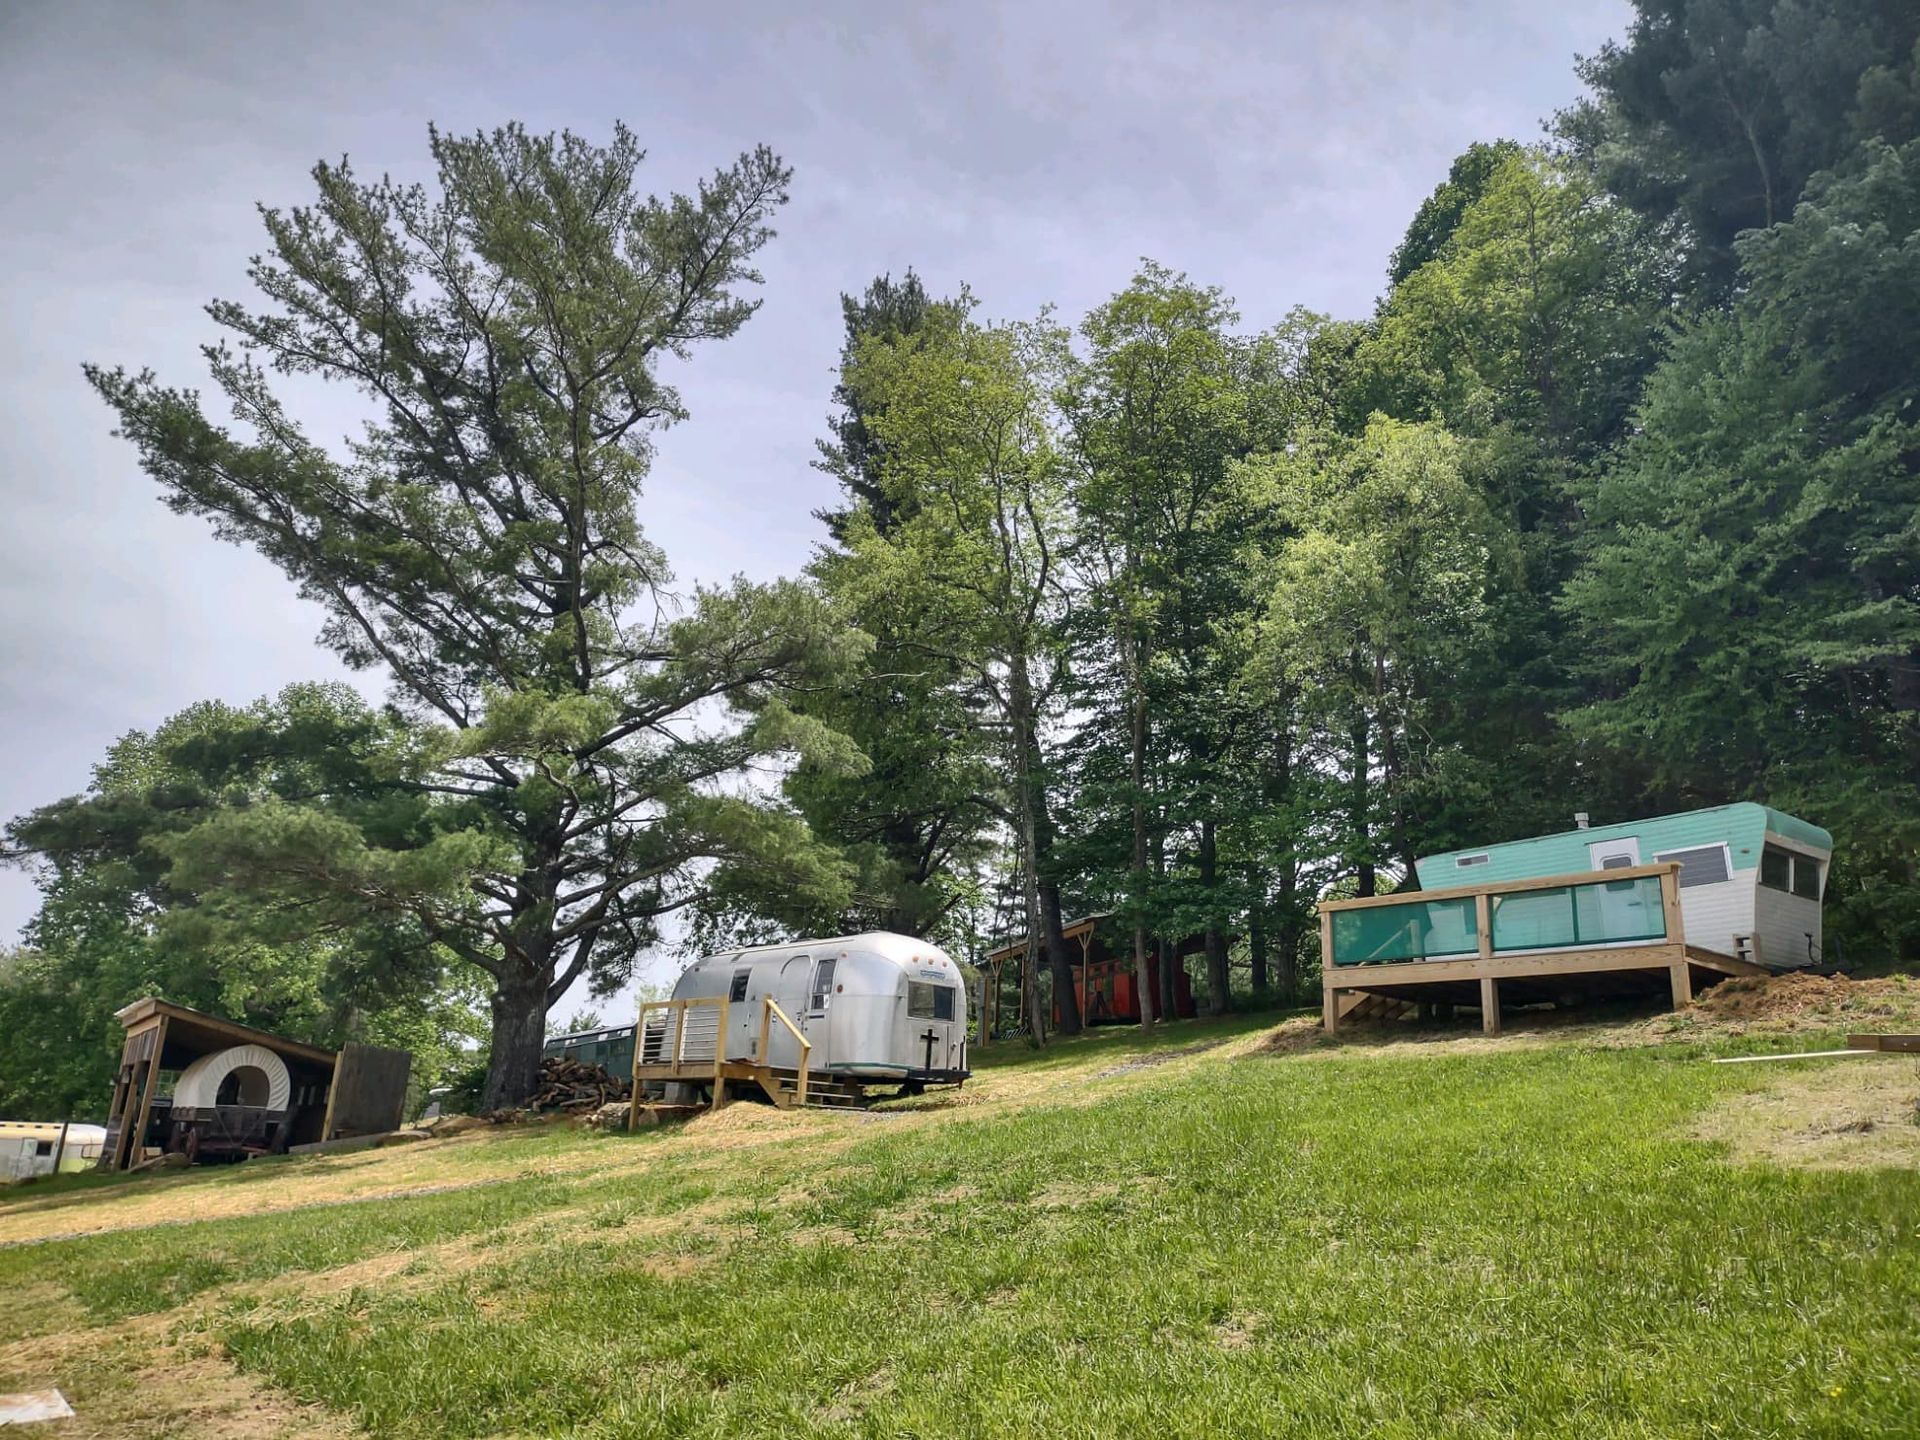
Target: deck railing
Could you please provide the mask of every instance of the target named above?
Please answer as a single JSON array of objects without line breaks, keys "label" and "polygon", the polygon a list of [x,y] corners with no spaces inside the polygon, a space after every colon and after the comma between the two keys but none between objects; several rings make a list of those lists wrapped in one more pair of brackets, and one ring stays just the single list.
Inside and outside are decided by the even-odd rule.
[{"label": "deck railing", "polygon": [[757,1047],[750,1058],[729,1060],[726,1051],[730,1003],[726,996],[643,1002],[636,1023],[630,1125],[638,1120],[643,1082],[669,1080],[711,1084],[716,1109],[725,1103],[728,1076],[756,1079],[773,1095],[769,1046],[775,1020],[791,1034],[798,1047],[793,1102],[804,1106],[808,1090],[808,1065],[812,1043],[794,1021],[770,995],[762,997]]},{"label": "deck railing", "polygon": [[1669,863],[1380,897],[1325,902],[1321,904],[1323,964],[1347,967],[1682,940],[1677,889],[1678,864]]}]

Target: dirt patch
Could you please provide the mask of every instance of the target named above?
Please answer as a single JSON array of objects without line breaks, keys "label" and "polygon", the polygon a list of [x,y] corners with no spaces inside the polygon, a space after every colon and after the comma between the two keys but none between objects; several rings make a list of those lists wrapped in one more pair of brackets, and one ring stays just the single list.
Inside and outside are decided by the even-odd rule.
[{"label": "dirt patch", "polygon": [[1093,1078],[1102,1079],[1149,1069],[1178,1060],[1214,1050],[1227,1043],[1225,1038],[1201,1042],[1180,1048],[1149,1052],[1097,1073]]},{"label": "dirt patch", "polygon": [[1682,1012],[1611,1004],[1558,1009],[1536,1008],[1504,1013],[1502,1035],[1489,1037],[1480,1032],[1477,1011],[1447,1023],[1408,1019],[1369,1023],[1344,1022],[1337,1037],[1328,1037],[1316,1016],[1297,1016],[1264,1033],[1241,1053],[1274,1056],[1337,1053],[1356,1056],[1439,1055],[1542,1047],[1570,1043],[1602,1048],[1626,1048],[1732,1036],[1920,1031],[1920,982],[1906,975],[1858,981],[1842,977],[1797,974],[1733,978],[1714,985]]},{"label": "dirt patch", "polygon": [[1241,1311],[1233,1314],[1212,1328],[1214,1344],[1222,1350],[1230,1352],[1243,1351],[1252,1347],[1260,1329],[1265,1321],[1265,1316],[1256,1312]]},{"label": "dirt patch", "polygon": [[1920,1062],[1912,1057],[1779,1062],[1783,1073],[1763,1090],[1737,1095],[1717,1107],[1694,1126],[1695,1137],[1727,1144],[1735,1160],[1820,1169],[1920,1167]]},{"label": "dirt patch", "polygon": [[1855,981],[1844,977],[1807,974],[1790,974],[1766,977],[1740,977],[1723,982],[1707,992],[1695,1003],[1694,1012],[1718,1020],[1741,1022],[1783,1022],[1807,1028],[1832,1028],[1845,1022],[1860,1021],[1862,1028],[1874,1028],[1873,1021],[1920,1019],[1920,986],[1905,976]]}]

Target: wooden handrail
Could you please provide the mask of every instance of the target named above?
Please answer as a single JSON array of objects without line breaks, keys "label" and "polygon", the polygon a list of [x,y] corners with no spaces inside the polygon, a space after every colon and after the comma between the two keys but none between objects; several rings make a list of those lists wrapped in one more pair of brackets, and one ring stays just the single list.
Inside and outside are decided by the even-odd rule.
[{"label": "wooden handrail", "polygon": [[1463,899],[1481,895],[1495,895],[1678,874],[1679,862],[1668,861],[1653,864],[1460,886],[1431,890],[1414,890],[1385,895],[1338,900],[1323,900],[1318,903],[1319,913],[1402,904],[1412,904]]},{"label": "wooden handrail", "polygon": [[[642,1101],[642,1068],[665,1066],[676,1079],[688,1067],[705,1063],[699,1056],[691,1060],[686,1055],[688,1019],[695,1009],[712,1009],[715,1014],[711,1081],[716,1110],[726,1103],[729,1064],[740,1064],[727,1058],[729,997],[724,995],[646,1002],[640,1005],[635,1027],[629,1129],[636,1129]],[[748,1063],[770,1069],[768,1051],[772,1022],[777,1018],[794,1037],[800,1050],[795,1102],[804,1106],[808,1090],[808,1059],[813,1046],[804,1033],[770,995],[763,1000],[757,1055]],[[664,1047],[667,1053],[648,1055],[648,1027],[650,1014],[661,1013],[673,1028],[670,1046]],[[774,1083],[769,1075],[762,1082],[771,1088]]]},{"label": "wooden handrail", "polygon": [[806,1036],[769,994],[764,999],[760,1064],[769,1065],[769,1059],[766,1047],[772,1020],[776,1017],[796,1039],[799,1049],[795,1104],[801,1107],[805,1106],[808,1086],[808,1059],[812,1046]]}]

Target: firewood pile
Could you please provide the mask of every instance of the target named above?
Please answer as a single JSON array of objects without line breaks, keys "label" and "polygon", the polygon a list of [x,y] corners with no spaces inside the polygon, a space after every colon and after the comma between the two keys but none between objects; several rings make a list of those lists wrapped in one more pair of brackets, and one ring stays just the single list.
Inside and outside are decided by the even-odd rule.
[{"label": "firewood pile", "polygon": [[540,1066],[540,1086],[527,1101],[526,1109],[536,1111],[564,1111],[569,1112],[598,1110],[612,1102],[628,1100],[631,1092],[630,1082],[611,1074],[598,1065],[560,1057],[544,1057]]}]

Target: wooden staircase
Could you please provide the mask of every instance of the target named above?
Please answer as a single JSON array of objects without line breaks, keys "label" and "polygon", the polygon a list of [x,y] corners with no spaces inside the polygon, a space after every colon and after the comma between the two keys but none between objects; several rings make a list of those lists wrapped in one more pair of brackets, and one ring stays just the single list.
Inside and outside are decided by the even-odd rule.
[{"label": "wooden staircase", "polygon": [[[806,1109],[865,1109],[867,1102],[862,1083],[845,1077],[808,1074],[804,1103]],[[762,1068],[755,1077],[763,1090],[778,1108],[793,1109],[801,1103],[799,1093],[799,1072],[795,1067],[775,1067]]]},{"label": "wooden staircase", "polygon": [[1340,1021],[1381,1022],[1401,1019],[1416,1009],[1415,1002],[1369,992],[1349,991],[1341,994],[1339,1015]]}]

